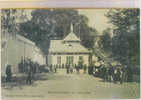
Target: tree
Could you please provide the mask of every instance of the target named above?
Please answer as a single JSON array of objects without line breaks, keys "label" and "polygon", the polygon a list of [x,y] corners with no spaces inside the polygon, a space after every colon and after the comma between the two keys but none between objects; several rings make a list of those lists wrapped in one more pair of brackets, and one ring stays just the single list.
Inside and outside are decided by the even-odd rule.
[{"label": "tree", "polygon": [[106,52],[112,51],[111,50],[111,46],[112,38],[110,32],[111,34],[111,30],[112,29],[108,28],[103,31],[103,35],[101,37],[99,42],[101,42],[98,44],[102,45],[102,49]]},{"label": "tree", "polygon": [[139,26],[140,20],[139,13],[139,9],[112,9],[112,10],[108,12],[106,16],[109,18],[109,22],[113,24],[115,27],[113,34],[114,34],[112,41],[112,51],[114,55],[119,60],[124,64],[128,62],[128,63],[135,64],[139,65],[139,61],[140,61],[139,57],[140,53],[139,45],[140,41],[139,35],[140,31]]},{"label": "tree", "polygon": [[91,35],[96,33],[97,32],[96,29],[94,29],[88,26],[88,18],[84,16],[80,15],[79,14],[77,10],[69,9],[46,9],[42,10],[36,9],[38,10],[33,10],[31,14],[32,15],[32,19],[29,21],[20,25],[21,34],[29,39],[33,41],[42,49],[44,53],[48,53],[48,48],[50,43],[50,39],[57,37],[58,39],[62,39],[67,35],[70,33],[70,27],[71,23],[73,24],[74,28],[74,32],[77,36],[81,38],[82,42],[82,44],[88,48],[91,48],[93,45],[93,40],[91,37]]},{"label": "tree", "polygon": [[19,32],[19,24],[22,22],[24,22],[28,20],[28,19],[25,13],[24,14],[25,11],[24,10],[12,9],[2,9],[1,12],[2,16],[1,19],[2,33],[9,32],[7,33],[14,34]]}]

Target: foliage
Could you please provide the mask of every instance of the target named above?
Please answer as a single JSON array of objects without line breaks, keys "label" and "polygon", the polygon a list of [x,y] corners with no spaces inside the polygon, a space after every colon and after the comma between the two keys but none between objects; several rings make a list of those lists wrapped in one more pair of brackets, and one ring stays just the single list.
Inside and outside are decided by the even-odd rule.
[{"label": "foliage", "polygon": [[16,12],[16,10],[2,10],[2,29],[6,30],[10,33],[14,31],[16,31],[17,27],[13,27],[16,26],[15,20],[16,18],[17,17],[13,16]]},{"label": "foliage", "polygon": [[[113,24],[115,27],[113,34],[114,34],[112,41],[112,50],[113,54],[116,58],[116,59],[121,61],[121,62],[125,64],[129,63],[129,62],[133,64],[138,64],[139,66],[139,57],[140,53],[139,44],[139,34],[140,28],[139,30],[140,24],[139,26],[140,21],[139,16],[139,9],[112,9],[111,12],[110,10],[106,16],[109,18],[109,22]],[[128,60],[130,61],[127,61]]]},{"label": "foliage", "polygon": [[103,33],[103,34],[100,38],[99,44],[100,44],[102,49],[106,52],[111,51],[111,47],[112,45],[111,44],[112,40],[111,36],[110,32],[111,34],[111,30],[112,29],[108,28],[104,30]]},{"label": "foliage", "polygon": [[2,9],[1,12],[2,15],[1,20],[2,32],[4,32],[2,33],[7,32],[11,34],[18,33],[19,31],[19,24],[22,22],[24,22],[28,19],[24,12],[24,10],[12,9]]}]

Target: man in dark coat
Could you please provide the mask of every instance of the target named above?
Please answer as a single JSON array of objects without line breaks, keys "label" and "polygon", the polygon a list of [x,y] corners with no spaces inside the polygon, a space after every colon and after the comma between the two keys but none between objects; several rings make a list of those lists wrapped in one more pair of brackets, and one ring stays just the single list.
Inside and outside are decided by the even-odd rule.
[{"label": "man in dark coat", "polygon": [[18,64],[19,72],[22,73],[24,72],[24,63],[22,59],[21,62]]},{"label": "man in dark coat", "polygon": [[111,66],[111,78],[114,83],[114,66]]},{"label": "man in dark coat", "polygon": [[90,73],[91,67],[89,64],[88,69],[88,73],[90,76],[91,71]]},{"label": "man in dark coat", "polygon": [[68,64],[66,65],[67,73],[68,75],[69,73],[69,69],[70,69]]},{"label": "man in dark coat", "polygon": [[57,67],[58,69],[57,64],[54,69],[55,69],[55,73],[57,73]]},{"label": "man in dark coat", "polygon": [[113,69],[111,65],[108,70],[108,81],[112,82],[110,81],[112,81],[112,76],[113,70],[111,69]]},{"label": "man in dark coat", "polygon": [[6,82],[11,82],[12,76],[11,65],[7,65],[6,70]]},{"label": "man in dark coat", "polygon": [[102,77],[105,81],[106,69],[104,65],[103,66],[102,64],[101,71],[101,79]]},{"label": "man in dark coat", "polygon": [[77,74],[79,74],[79,68],[80,68],[78,64],[76,67]]},{"label": "man in dark coat", "polygon": [[83,68],[84,70],[84,75],[86,72],[87,68],[86,63]]},{"label": "man in dark coat", "polygon": [[93,65],[90,65],[88,68],[88,74],[91,75],[93,74]]},{"label": "man in dark coat", "polygon": [[27,68],[27,77],[26,82],[27,84],[31,84],[32,82],[32,73],[31,66],[28,65]]},{"label": "man in dark coat", "polygon": [[117,81],[120,82],[121,74],[120,68],[117,68]]}]

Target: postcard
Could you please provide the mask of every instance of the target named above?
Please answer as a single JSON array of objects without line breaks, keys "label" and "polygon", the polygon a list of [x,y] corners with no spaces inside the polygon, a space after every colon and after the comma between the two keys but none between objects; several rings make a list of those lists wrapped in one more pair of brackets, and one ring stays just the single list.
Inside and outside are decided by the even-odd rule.
[{"label": "postcard", "polygon": [[112,8],[99,9],[61,8],[46,8],[42,9],[36,8],[30,9],[26,8],[22,9],[12,9],[1,9],[1,84],[2,100],[72,100],[82,100],[105,99],[140,99],[140,13],[139,15],[140,9],[136,8],[118,8],[120,9]]}]

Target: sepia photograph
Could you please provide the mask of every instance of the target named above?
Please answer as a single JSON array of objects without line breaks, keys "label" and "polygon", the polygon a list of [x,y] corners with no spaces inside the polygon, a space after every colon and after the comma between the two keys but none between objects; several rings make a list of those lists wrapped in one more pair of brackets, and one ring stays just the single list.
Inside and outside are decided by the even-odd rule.
[{"label": "sepia photograph", "polygon": [[140,13],[140,9],[136,8],[100,8],[87,9],[69,8],[35,8],[29,9],[25,8],[21,9],[14,9],[1,9],[0,15],[1,19],[1,87],[2,100],[81,100],[104,99],[140,99]]}]

